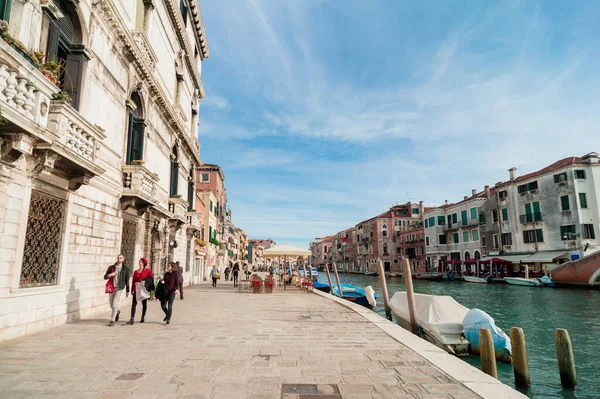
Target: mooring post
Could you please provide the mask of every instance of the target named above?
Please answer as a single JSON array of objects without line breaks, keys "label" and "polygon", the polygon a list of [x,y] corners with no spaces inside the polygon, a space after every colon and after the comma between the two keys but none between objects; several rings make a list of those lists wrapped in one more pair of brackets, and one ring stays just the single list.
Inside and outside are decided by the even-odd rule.
[{"label": "mooring post", "polygon": [[403,273],[404,277],[407,296],[408,305],[411,328],[411,332],[417,335],[419,326],[416,314],[416,304],[414,296],[414,292],[410,264],[408,259],[404,259],[402,265],[403,263]]},{"label": "mooring post", "polygon": [[[340,283],[339,276],[336,264],[334,261],[332,264],[333,265],[334,273],[336,277],[336,280],[338,288],[339,295],[342,299],[343,298],[343,294]],[[333,290],[333,287],[332,288]]]},{"label": "mooring post", "polygon": [[333,296],[334,293],[331,276],[330,273],[329,268],[329,264],[326,263],[325,266],[325,268],[329,284],[330,288],[330,294],[332,294]]},{"label": "mooring post", "polygon": [[378,268],[379,280],[384,303],[386,318],[391,321],[392,321],[391,311],[388,292],[386,280],[384,267],[382,262],[380,259],[378,262]]},{"label": "mooring post", "polygon": [[572,346],[569,334],[566,329],[556,329],[555,336],[555,341],[561,384],[563,388],[573,388],[577,385],[576,370]]},{"label": "mooring post", "polygon": [[512,327],[510,330],[510,335],[512,350],[513,368],[516,386],[521,387],[531,387],[529,368],[528,367],[528,359],[526,349],[526,342],[523,330],[519,327]]},{"label": "mooring post", "polygon": [[479,341],[481,365],[482,371],[487,374],[497,379],[498,377],[497,373],[497,369],[494,346],[493,339],[490,330],[486,328],[480,328],[479,335]]}]

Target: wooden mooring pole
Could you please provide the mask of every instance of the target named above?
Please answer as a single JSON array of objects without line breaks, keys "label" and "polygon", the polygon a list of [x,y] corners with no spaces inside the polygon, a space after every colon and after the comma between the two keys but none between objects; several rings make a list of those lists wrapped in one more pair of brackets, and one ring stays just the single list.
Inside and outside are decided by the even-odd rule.
[{"label": "wooden mooring pole", "polygon": [[[336,280],[339,292],[339,297],[343,298],[343,293],[341,287],[339,276],[336,264],[335,262],[332,263]],[[333,290],[333,287],[332,288]]]},{"label": "wooden mooring pole", "polygon": [[528,359],[526,349],[526,342],[523,330],[519,327],[512,327],[510,330],[510,335],[512,350],[513,368],[516,386],[521,387],[531,387],[529,368],[528,367]]},{"label": "wooden mooring pole", "polygon": [[480,328],[479,335],[479,341],[481,365],[482,371],[487,374],[497,379],[498,377],[497,373],[497,369],[494,346],[493,339],[490,330],[486,328]]},{"label": "wooden mooring pole", "polygon": [[576,370],[572,346],[569,334],[566,329],[556,329],[555,336],[555,341],[561,384],[563,388],[573,388],[577,385]]},{"label": "wooden mooring pole", "polygon": [[416,304],[414,296],[414,291],[410,266],[410,263],[408,259],[404,259],[402,262],[403,268],[403,272],[405,283],[409,313],[411,328],[411,332],[417,335],[419,326],[416,314]]},{"label": "wooden mooring pole", "polygon": [[325,268],[329,284],[330,288],[330,294],[332,294],[333,296],[334,293],[331,276],[330,273],[329,268],[329,264],[326,263],[325,266]]},{"label": "wooden mooring pole", "polygon": [[386,280],[384,267],[382,262],[380,259],[378,262],[378,267],[379,281],[383,298],[385,310],[386,318],[391,321],[392,321],[391,311],[388,292]]}]

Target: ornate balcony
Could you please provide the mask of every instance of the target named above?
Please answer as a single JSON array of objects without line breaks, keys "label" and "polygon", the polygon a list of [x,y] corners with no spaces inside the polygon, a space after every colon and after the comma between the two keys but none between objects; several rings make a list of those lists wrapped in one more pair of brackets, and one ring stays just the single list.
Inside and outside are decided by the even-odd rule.
[{"label": "ornate balcony", "polygon": [[123,186],[124,188],[121,201],[123,210],[133,206],[138,210],[138,214],[142,214],[147,210],[149,206],[155,206],[158,202],[157,195],[157,187],[159,179],[158,175],[151,172],[142,165],[125,165],[122,167],[123,175]]},{"label": "ornate balcony", "polygon": [[177,229],[187,222],[187,216],[188,202],[179,196],[174,198],[169,198],[168,202],[169,206],[169,211],[172,215],[171,222],[176,225]]},{"label": "ornate balcony", "polygon": [[158,59],[150,43],[146,34],[143,30],[137,30],[132,32],[133,38],[141,53],[144,61],[150,69],[153,72]]},{"label": "ornate balcony", "polygon": [[201,231],[202,227],[201,219],[200,215],[196,212],[194,211],[190,211],[192,212],[187,212],[187,221],[188,227],[187,225],[188,232],[189,230],[196,231]]}]

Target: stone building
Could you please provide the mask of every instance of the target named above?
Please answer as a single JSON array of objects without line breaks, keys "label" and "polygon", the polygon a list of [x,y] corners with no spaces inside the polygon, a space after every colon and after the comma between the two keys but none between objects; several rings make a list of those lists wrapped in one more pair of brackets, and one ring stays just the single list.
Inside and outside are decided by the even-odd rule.
[{"label": "stone building", "polygon": [[321,238],[317,238],[310,243],[311,257],[311,264],[316,267],[323,268],[332,260],[332,255],[333,251],[332,249],[334,236],[328,236]]},{"label": "stone building", "polygon": [[199,100],[205,95],[200,76],[202,61],[210,56],[198,3],[188,0],[2,0],[0,17],[9,24],[0,23],[0,106],[2,118],[0,135],[0,339],[11,338],[107,310],[103,276],[108,265],[113,264],[118,253],[123,253],[130,268],[143,256],[149,258],[155,273],[162,273],[168,260],[179,260],[184,267],[186,283],[191,281],[195,236],[202,229],[200,216],[194,209],[194,170],[201,165],[197,135]]}]

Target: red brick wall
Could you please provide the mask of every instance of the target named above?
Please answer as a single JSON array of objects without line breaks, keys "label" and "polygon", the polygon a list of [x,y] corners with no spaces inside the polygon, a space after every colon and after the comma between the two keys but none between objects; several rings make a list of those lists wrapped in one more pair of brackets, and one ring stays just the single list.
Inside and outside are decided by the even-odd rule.
[{"label": "red brick wall", "polygon": [[[600,268],[600,252],[587,256],[577,261],[567,262],[551,272],[551,277],[554,282],[558,284],[584,285],[588,285],[590,279]],[[600,286],[600,282],[597,277],[596,284]]]}]

